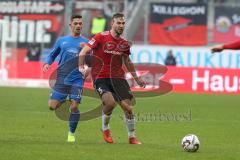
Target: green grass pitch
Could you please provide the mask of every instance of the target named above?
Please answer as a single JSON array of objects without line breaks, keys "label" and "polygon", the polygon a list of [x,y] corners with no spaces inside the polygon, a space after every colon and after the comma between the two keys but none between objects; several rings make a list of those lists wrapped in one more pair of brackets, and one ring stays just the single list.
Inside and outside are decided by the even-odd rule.
[{"label": "green grass pitch", "polygon": [[[103,160],[129,160],[127,159],[136,160],[207,160],[238,160],[240,156],[240,95],[216,95],[194,94],[175,94],[171,93],[166,95],[149,98],[138,98],[135,108],[135,112],[138,113],[137,132],[138,138],[142,141],[143,145],[129,145],[128,142],[126,128],[121,118],[122,114],[121,110],[117,107],[112,117],[111,126],[112,133],[115,143],[111,144],[104,143],[100,130],[101,126],[101,119],[99,118],[90,121],[80,122],[76,134],[76,144],[70,144],[66,142],[68,128],[67,122],[59,120],[54,113],[48,110],[47,103],[50,90],[46,89],[6,88],[0,88],[0,160],[44,160],[48,159],[55,160],[72,160],[76,159],[83,160],[95,160],[99,159]],[[184,152],[180,145],[181,140],[183,136],[190,133],[195,133],[199,138],[201,143],[199,151],[195,153]],[[82,113],[97,106],[101,102],[97,99],[88,97],[84,97],[80,109]]]}]

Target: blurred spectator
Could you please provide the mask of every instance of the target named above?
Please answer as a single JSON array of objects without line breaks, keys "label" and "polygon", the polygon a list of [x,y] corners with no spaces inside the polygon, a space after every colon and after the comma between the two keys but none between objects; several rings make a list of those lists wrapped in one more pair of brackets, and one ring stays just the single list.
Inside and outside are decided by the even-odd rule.
[{"label": "blurred spectator", "polygon": [[92,36],[96,35],[96,34],[104,31],[106,26],[106,19],[100,11],[98,15],[98,16],[93,18],[92,20],[91,33]]},{"label": "blurred spectator", "polygon": [[167,54],[167,56],[164,63],[166,64],[164,65],[175,66],[176,66],[176,59],[173,54],[172,51],[173,50],[169,50]]},{"label": "blurred spectator", "polygon": [[34,43],[30,45],[28,49],[27,55],[26,55],[25,59],[26,63],[28,61],[38,61],[40,60],[41,52],[41,44],[37,43]]},{"label": "blurred spectator", "polygon": [[227,1],[223,0],[215,0],[215,3],[225,3]]}]

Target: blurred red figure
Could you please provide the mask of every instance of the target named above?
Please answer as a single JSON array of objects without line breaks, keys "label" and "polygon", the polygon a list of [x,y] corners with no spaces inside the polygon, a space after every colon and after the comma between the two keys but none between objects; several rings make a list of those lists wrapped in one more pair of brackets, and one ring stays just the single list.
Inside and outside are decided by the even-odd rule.
[{"label": "blurred red figure", "polygon": [[217,52],[221,52],[226,49],[237,50],[239,50],[240,48],[240,41],[235,41],[237,42],[229,43],[230,44],[217,45],[212,48],[211,49],[212,54],[213,53]]},{"label": "blurred red figure", "polygon": [[130,45],[128,41],[122,38],[125,26],[125,19],[123,13],[117,13],[113,15],[111,23],[111,30],[109,31],[101,32],[95,35],[92,39],[83,49],[79,54],[79,71],[83,74],[85,74],[86,70],[84,66],[85,60],[81,59],[85,57],[86,53],[92,50],[93,52],[93,57],[91,61],[92,70],[91,74],[94,82],[94,86],[96,91],[99,95],[102,101],[103,106],[102,111],[102,132],[104,140],[108,143],[113,143],[109,124],[113,110],[118,103],[121,107],[125,115],[124,119],[125,121],[128,132],[129,144],[142,144],[136,137],[135,132],[135,120],[133,110],[133,105],[132,101],[134,98],[131,92],[130,87],[124,76],[125,72],[122,67],[125,66],[127,70],[131,73],[134,79],[140,87],[145,87],[146,83],[137,75],[134,65],[129,57],[130,53]]}]

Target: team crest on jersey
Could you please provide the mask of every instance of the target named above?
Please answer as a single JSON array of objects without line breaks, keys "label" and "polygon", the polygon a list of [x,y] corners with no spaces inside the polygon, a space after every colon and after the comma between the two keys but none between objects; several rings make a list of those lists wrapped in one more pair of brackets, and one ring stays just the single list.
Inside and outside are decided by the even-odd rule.
[{"label": "team crest on jersey", "polygon": [[115,42],[110,42],[112,41],[108,42],[104,45],[104,50],[115,50],[117,45]]}]

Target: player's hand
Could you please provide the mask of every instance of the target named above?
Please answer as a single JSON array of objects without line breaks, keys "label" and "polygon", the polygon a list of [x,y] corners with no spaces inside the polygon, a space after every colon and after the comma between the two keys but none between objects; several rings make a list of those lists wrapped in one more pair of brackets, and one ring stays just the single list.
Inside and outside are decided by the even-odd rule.
[{"label": "player's hand", "polygon": [[216,52],[220,52],[224,50],[223,45],[218,45],[216,46],[215,46],[212,48],[211,49],[212,54]]},{"label": "player's hand", "polygon": [[146,83],[147,82],[143,81],[140,77],[135,79],[138,85],[141,87],[145,88],[146,87]]},{"label": "player's hand", "polygon": [[79,66],[79,71],[83,76],[84,80],[86,78],[89,73],[90,72],[86,72],[88,71],[88,67],[83,65],[81,66]]},{"label": "player's hand", "polygon": [[86,70],[84,77],[85,80],[89,75],[91,71],[91,67],[88,67]]},{"label": "player's hand", "polygon": [[88,44],[83,42],[81,43],[80,44],[81,49],[82,48],[86,45]]},{"label": "player's hand", "polygon": [[45,73],[49,70],[50,66],[49,64],[45,63],[42,68],[42,71]]}]

